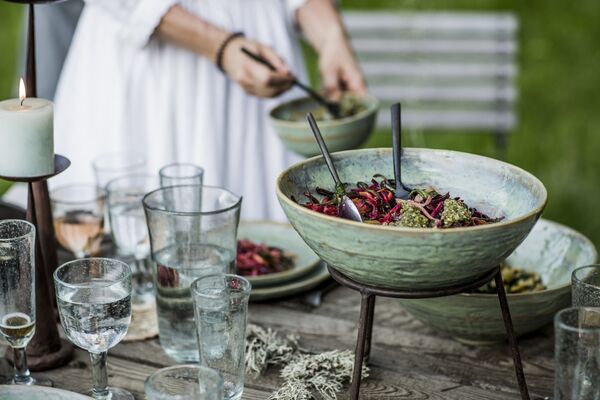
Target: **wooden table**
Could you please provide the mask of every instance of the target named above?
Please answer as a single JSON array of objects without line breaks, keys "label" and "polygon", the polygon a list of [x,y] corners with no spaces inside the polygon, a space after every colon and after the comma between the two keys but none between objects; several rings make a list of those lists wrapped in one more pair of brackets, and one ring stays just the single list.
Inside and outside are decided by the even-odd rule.
[{"label": "wooden table", "polygon": [[[370,376],[363,381],[361,395],[365,399],[455,399],[459,400],[520,399],[509,349],[507,343],[483,348],[464,345],[425,326],[402,309],[397,300],[378,298],[377,303],[370,366]],[[301,345],[317,351],[337,349],[354,349],[360,301],[360,295],[348,289],[339,287],[329,293],[320,307],[311,309],[295,299],[272,303],[250,304],[250,321],[256,324],[298,334],[301,339]],[[144,399],[143,384],[146,377],[157,369],[173,364],[159,346],[158,339],[148,341],[122,343],[109,351],[109,384],[129,390],[139,399]],[[524,362],[525,372],[533,399],[551,395],[553,384],[553,330],[549,327],[519,340]],[[91,374],[89,358],[86,352],[77,349],[75,360],[65,367],[45,372],[57,387],[84,393],[91,388]],[[247,379],[243,399],[266,399],[281,383],[276,370],[269,370],[266,375],[256,379]],[[0,375],[10,375],[13,371],[5,359],[0,359]],[[348,395],[342,394],[339,398],[344,399]]]}]

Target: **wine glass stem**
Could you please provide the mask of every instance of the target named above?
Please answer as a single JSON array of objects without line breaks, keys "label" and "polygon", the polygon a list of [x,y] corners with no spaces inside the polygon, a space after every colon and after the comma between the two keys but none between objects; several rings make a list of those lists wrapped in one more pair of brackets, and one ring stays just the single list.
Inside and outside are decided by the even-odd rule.
[{"label": "wine glass stem", "polygon": [[14,354],[14,368],[15,372],[14,381],[15,384],[23,384],[28,385],[33,383],[33,380],[31,376],[27,365],[27,361],[26,348],[21,346],[20,348],[13,348]]},{"label": "wine glass stem", "polygon": [[99,353],[90,353],[90,355],[92,370],[93,385],[92,394],[95,399],[106,399],[109,395],[107,379],[107,366],[106,362],[107,356],[107,351]]}]

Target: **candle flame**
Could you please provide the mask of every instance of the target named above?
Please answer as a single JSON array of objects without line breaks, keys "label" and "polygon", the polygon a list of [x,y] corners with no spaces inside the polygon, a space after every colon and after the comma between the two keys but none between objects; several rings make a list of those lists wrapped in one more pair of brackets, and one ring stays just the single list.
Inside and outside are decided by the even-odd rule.
[{"label": "candle flame", "polygon": [[21,106],[26,97],[26,91],[24,82],[23,78],[20,78],[19,87],[19,98],[21,102]]}]

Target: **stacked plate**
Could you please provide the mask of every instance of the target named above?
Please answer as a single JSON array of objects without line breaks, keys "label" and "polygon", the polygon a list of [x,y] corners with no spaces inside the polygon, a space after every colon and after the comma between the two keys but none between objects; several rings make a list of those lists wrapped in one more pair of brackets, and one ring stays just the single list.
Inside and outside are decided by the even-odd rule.
[{"label": "stacked plate", "polygon": [[296,232],[289,224],[266,221],[251,221],[239,223],[238,239],[246,239],[258,244],[266,244],[267,246],[280,248],[286,253],[294,255],[295,261],[293,267],[289,270],[258,276],[246,276],[252,285],[251,301],[260,301],[285,297],[311,290],[329,278],[329,274],[325,265],[314,252],[310,249]]}]

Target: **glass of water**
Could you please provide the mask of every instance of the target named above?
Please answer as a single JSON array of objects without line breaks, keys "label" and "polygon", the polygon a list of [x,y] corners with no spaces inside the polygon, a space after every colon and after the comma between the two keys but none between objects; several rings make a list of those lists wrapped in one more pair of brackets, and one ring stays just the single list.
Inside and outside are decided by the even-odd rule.
[{"label": "glass of water", "polygon": [[58,308],[61,322],[67,337],[72,343],[88,351],[91,359],[93,383],[91,394],[95,399],[127,400],[134,399],[130,392],[107,386],[107,350],[117,345],[126,334],[131,320],[131,270],[127,264],[117,260],[104,258],[89,258],[69,262],[62,265],[54,272],[54,278]]},{"label": "glass of water", "polygon": [[153,175],[141,175],[133,174],[111,180],[106,187],[109,216],[111,227],[111,235],[116,246],[119,257],[130,263],[133,279],[133,303],[142,303],[152,299],[152,269],[150,259],[150,242],[142,202],[143,196],[159,187],[159,179]]},{"label": "glass of water", "polygon": [[145,392],[147,400],[223,400],[223,380],[218,372],[210,368],[194,364],[195,365],[180,365],[163,368],[157,371],[146,379],[145,384]]},{"label": "glass of water", "polygon": [[160,187],[165,187],[181,185],[203,185],[203,178],[204,170],[199,166],[189,163],[173,163],[175,164],[170,164],[163,167],[159,170],[160,182]]},{"label": "glass of water", "polygon": [[600,307],[600,265],[589,265],[587,266],[579,267],[572,272],[572,305],[575,307]]},{"label": "glass of water", "polygon": [[14,377],[11,383],[24,385],[39,384],[48,384],[44,382],[38,382],[31,376],[27,365],[26,346],[34,335],[35,331],[36,310],[35,303],[35,264],[34,260],[35,238],[35,227],[29,222],[22,220],[1,220],[0,225],[0,334],[14,350]]},{"label": "glass of water", "polygon": [[92,165],[97,186],[104,189],[109,182],[115,178],[129,174],[140,173],[144,173],[146,169],[146,159],[142,154],[131,152],[116,152],[101,155],[92,161]]},{"label": "glass of water", "polygon": [[248,301],[250,296],[251,286],[249,281],[241,276],[226,274],[216,274],[199,278],[192,283],[192,293],[194,304],[198,345],[201,364],[219,371],[223,377],[224,383],[224,399],[236,400],[241,398],[244,386],[245,350]]},{"label": "glass of water", "polygon": [[554,400],[595,400],[600,399],[600,352],[600,308],[591,308],[575,307],[562,310],[555,317],[554,323],[555,329],[555,393]]},{"label": "glass of water", "polygon": [[[191,185],[162,188],[145,195],[143,202],[149,230],[154,272],[153,274],[159,325],[159,338],[161,345],[167,354],[178,362],[198,361],[198,350],[195,337],[190,333],[195,331],[194,314],[190,286],[193,280],[201,276],[217,272],[222,273],[235,271],[236,241],[241,203],[242,198],[222,188],[206,186]],[[174,204],[169,200],[174,193],[185,202]],[[193,193],[202,193],[202,205],[194,201]]]}]

